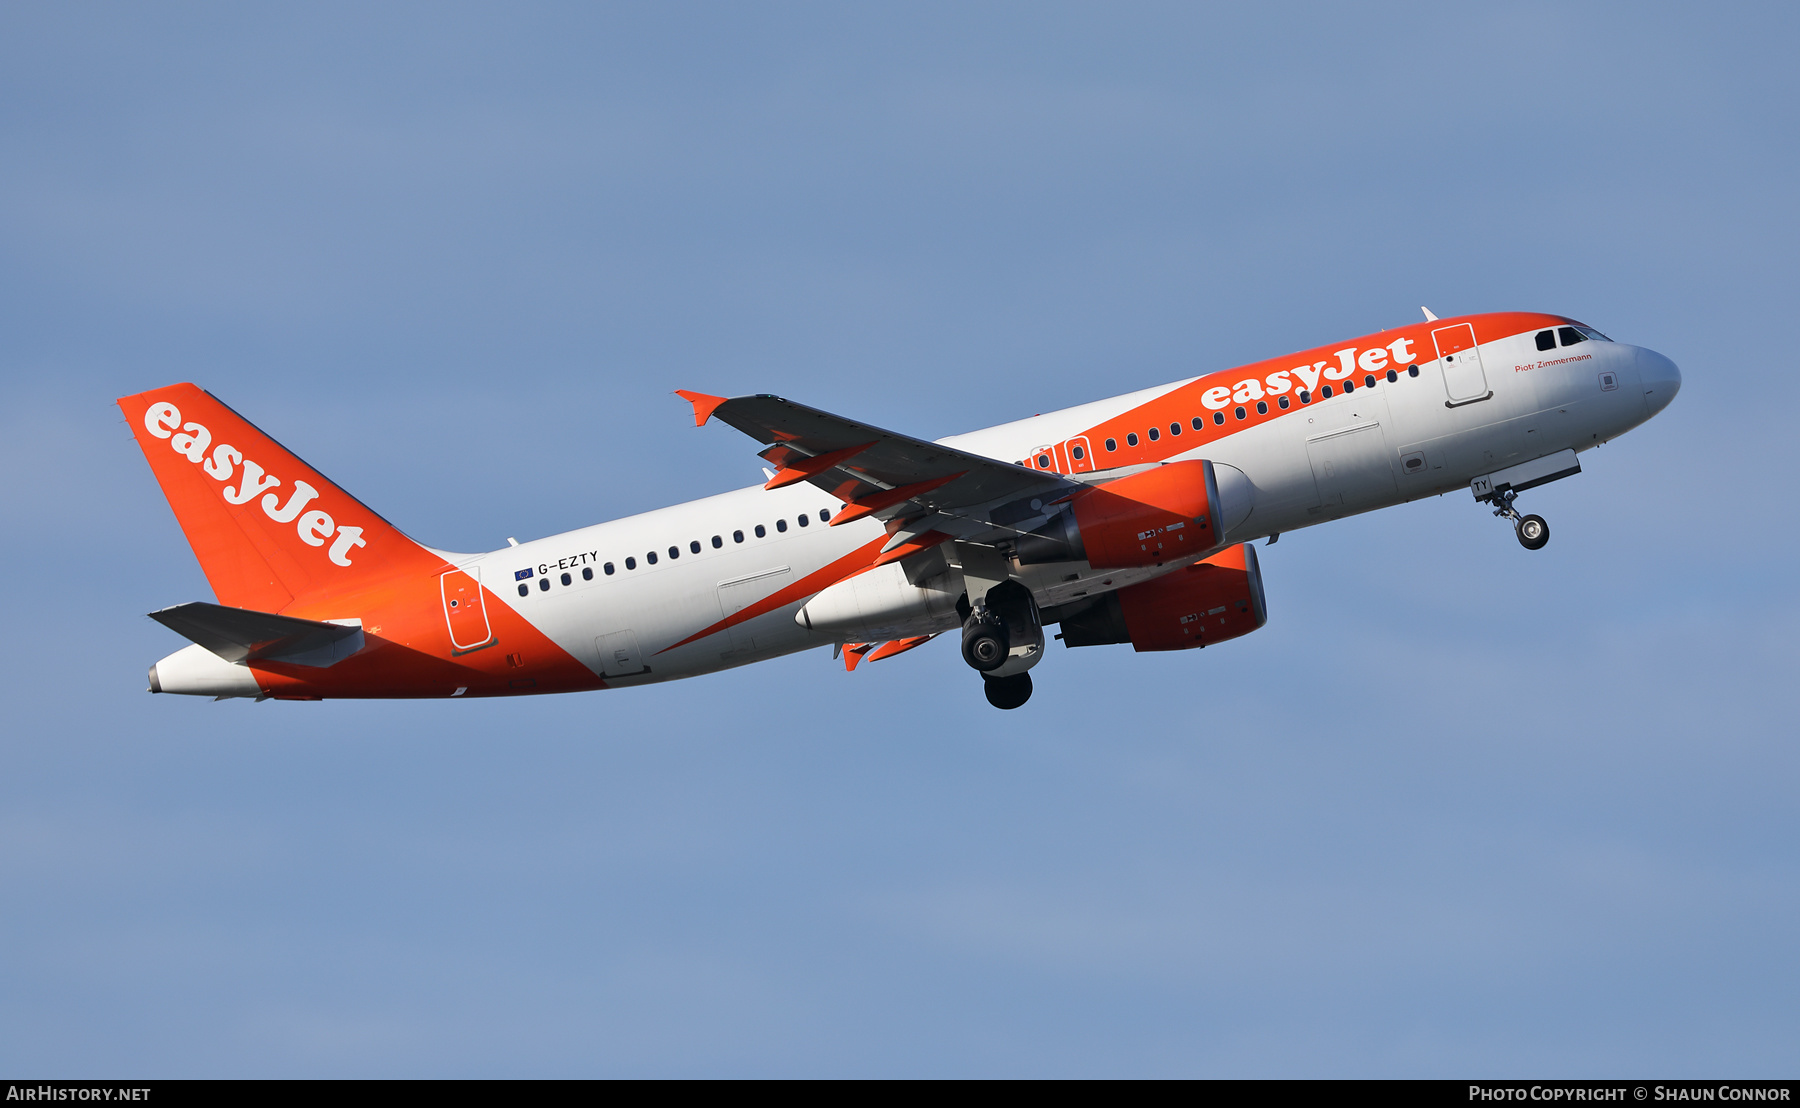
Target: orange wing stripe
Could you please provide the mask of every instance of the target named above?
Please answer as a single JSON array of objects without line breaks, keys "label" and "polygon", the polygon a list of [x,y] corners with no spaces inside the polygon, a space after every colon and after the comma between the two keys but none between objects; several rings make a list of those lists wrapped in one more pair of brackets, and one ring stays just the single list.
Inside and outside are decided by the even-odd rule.
[{"label": "orange wing stripe", "polygon": [[935,637],[935,635],[925,635],[887,642],[868,654],[867,661],[874,662],[890,658],[922,645]]},{"label": "orange wing stripe", "polygon": [[951,541],[952,536],[936,530],[931,530],[877,556],[873,566],[882,566],[936,546],[944,542]]},{"label": "orange wing stripe", "polygon": [[791,485],[822,473],[863,452],[876,443],[872,441],[810,457],[796,457],[783,464],[783,468],[765,484],[765,490],[773,490]]},{"label": "orange wing stripe", "polygon": [[872,513],[901,503],[947,484],[967,474],[966,470],[941,477],[872,494],[850,502],[831,521],[831,526],[836,526],[859,519]]}]

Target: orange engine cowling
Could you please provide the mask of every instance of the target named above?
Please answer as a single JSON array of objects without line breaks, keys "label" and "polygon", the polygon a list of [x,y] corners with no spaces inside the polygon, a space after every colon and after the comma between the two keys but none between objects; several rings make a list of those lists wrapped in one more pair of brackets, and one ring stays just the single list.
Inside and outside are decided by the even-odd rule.
[{"label": "orange engine cowling", "polygon": [[1267,615],[1259,564],[1253,547],[1241,542],[1191,566],[1103,596],[1094,605],[1062,619],[1060,637],[1070,647],[1130,642],[1138,652],[1176,650],[1204,646],[1248,634],[1265,624]]},{"label": "orange engine cowling", "polygon": [[1084,559],[1095,568],[1131,568],[1157,565],[1217,548],[1221,540],[1217,517],[1219,497],[1211,461],[1191,460],[1166,464],[1079,492],[1068,509],[1046,526],[1018,541],[1015,553],[1022,565]]}]

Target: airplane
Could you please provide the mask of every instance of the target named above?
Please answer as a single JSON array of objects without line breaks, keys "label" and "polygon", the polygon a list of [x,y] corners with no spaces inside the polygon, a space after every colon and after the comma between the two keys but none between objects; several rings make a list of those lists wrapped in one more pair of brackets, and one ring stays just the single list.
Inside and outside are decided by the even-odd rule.
[{"label": "airplane", "polygon": [[1580,454],[1648,421],[1674,399],[1682,378],[1671,359],[1559,315],[1507,311],[1440,319],[1424,308],[1425,321],[931,442],[769,395],[723,397],[678,389],[701,428],[715,419],[761,443],[766,483],[483,553],[455,553],[417,543],[197,385],[175,384],[118,401],[217,598],[149,613],[192,643],[149,668],[150,692],[262,699],[486,697],[629,687],[695,676],[827,645],[850,671],[955,633],[992,706],[1014,710],[1028,701],[1049,626],[1066,648],[1129,644],[1136,652],[1205,648],[1255,631],[1268,619],[1256,542],[1332,520],[1466,488],[1535,551],[1550,539],[1545,519],[1517,511],[1519,493],[1581,472]]}]

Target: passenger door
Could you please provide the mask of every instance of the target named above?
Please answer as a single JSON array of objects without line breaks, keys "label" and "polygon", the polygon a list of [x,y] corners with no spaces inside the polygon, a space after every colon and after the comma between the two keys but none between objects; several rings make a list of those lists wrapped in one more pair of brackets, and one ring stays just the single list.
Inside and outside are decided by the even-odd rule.
[{"label": "passenger door", "polygon": [[1492,394],[1486,383],[1478,345],[1471,324],[1465,323],[1434,330],[1432,334],[1445,384],[1449,406],[1456,406],[1488,399]]},{"label": "passenger door", "polygon": [[468,571],[454,570],[440,575],[440,591],[453,653],[462,653],[489,645],[492,639],[491,629],[485,609],[485,601],[479,581],[479,566],[470,566]]}]

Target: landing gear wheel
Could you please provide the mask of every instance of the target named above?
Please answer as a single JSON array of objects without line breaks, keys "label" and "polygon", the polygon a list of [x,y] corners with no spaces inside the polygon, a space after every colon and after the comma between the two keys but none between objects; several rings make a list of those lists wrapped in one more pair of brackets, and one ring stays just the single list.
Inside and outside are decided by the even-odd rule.
[{"label": "landing gear wheel", "polygon": [[1543,517],[1534,514],[1522,517],[1517,524],[1516,531],[1519,542],[1528,550],[1539,550],[1547,544],[1549,537],[1549,528]]},{"label": "landing gear wheel", "polygon": [[1004,625],[995,620],[974,618],[964,628],[962,647],[963,658],[970,666],[984,673],[999,668],[1007,662],[1010,649],[1009,637]]},{"label": "landing gear wheel", "polygon": [[1016,709],[1027,702],[1033,691],[1032,681],[1029,673],[1023,673],[1003,678],[984,678],[984,692],[989,703],[995,707],[1004,710]]},{"label": "landing gear wheel", "polygon": [[1515,506],[1518,493],[1510,487],[1504,487],[1492,495],[1493,514],[1507,519],[1513,523],[1518,540],[1527,550],[1539,550],[1547,544],[1549,537],[1549,528],[1544,518],[1535,514],[1520,516]]}]

